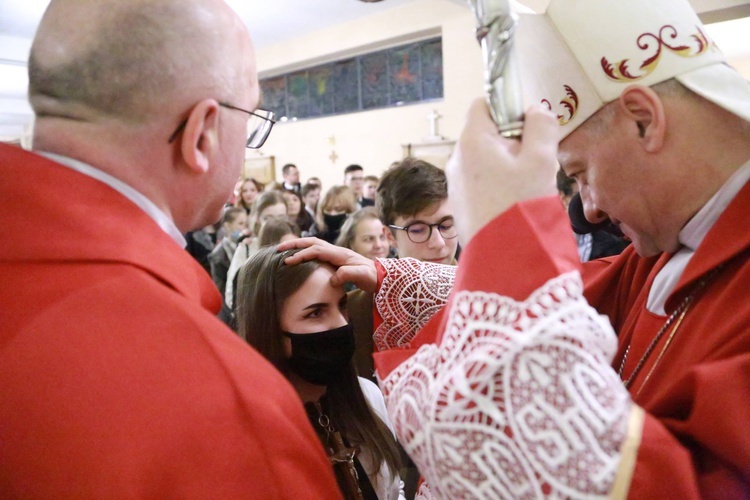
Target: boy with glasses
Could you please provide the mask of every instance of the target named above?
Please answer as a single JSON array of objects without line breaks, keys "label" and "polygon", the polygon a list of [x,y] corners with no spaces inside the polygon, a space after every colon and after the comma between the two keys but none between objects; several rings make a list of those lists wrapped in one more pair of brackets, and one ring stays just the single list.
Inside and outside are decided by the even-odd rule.
[{"label": "boy with glasses", "polygon": [[[456,264],[455,257],[458,243],[457,232],[454,226],[452,213],[447,203],[447,185],[445,173],[440,169],[422,160],[407,157],[385,172],[378,187],[376,197],[376,207],[391,245],[396,248],[399,259],[382,259],[376,264],[406,275],[425,264],[420,261],[444,264]],[[355,330],[356,345],[355,362],[359,375],[375,380],[372,352],[408,345],[416,330],[410,331],[398,322],[406,318],[413,318],[405,323],[418,322],[420,316],[433,314],[432,308],[425,303],[407,302],[390,304],[374,302],[372,292],[359,289],[349,293],[347,308]],[[439,278],[423,287],[424,299],[429,302],[431,296],[440,292],[431,288],[440,284]],[[398,318],[398,320],[385,322],[380,318]],[[394,313],[394,307],[402,310]],[[453,268],[446,268],[452,274]]]},{"label": "boy with glasses", "polygon": [[448,197],[446,176],[442,170],[427,162],[414,158],[408,158],[390,168],[383,176],[377,189],[376,205],[384,225],[391,229],[386,233],[400,258],[410,257],[423,261],[441,264],[457,264],[455,259],[458,245],[457,233],[453,219],[453,214],[448,204]]},{"label": "boy with glasses", "polygon": [[[384,274],[408,276],[429,263],[455,265],[458,240],[452,212],[448,205],[447,183],[445,173],[430,163],[414,158],[406,158],[386,171],[379,184],[376,196],[376,207],[391,245],[396,249],[399,259],[380,259],[377,264]],[[409,324],[425,324],[422,320],[434,314],[431,297],[440,295],[441,279],[437,272],[436,278],[429,282],[408,284],[405,288],[416,286],[420,288],[422,295],[419,300],[398,302],[374,301],[371,291],[357,290],[349,294],[348,311],[354,325],[357,348],[355,363],[361,376],[374,378],[373,352],[408,346],[417,329],[409,329]],[[445,267],[443,273],[453,274],[453,267]]]},{"label": "boy with glasses", "polygon": [[[433,263],[455,265],[458,240],[452,212],[448,205],[447,179],[444,172],[430,163],[414,158],[407,158],[388,169],[382,177],[376,191],[376,207],[391,245],[397,250],[399,261],[388,259],[393,265],[406,271],[419,264],[410,258]],[[416,317],[414,310],[430,311],[430,307],[414,303],[396,305],[404,310],[393,313],[389,304],[373,302],[373,294],[360,290],[349,292],[347,309],[355,330],[356,346],[354,361],[360,375],[373,378],[373,352],[407,344],[411,338],[402,335],[403,329],[392,323],[383,321],[381,317]],[[405,467],[399,472],[405,483],[405,491],[408,498],[415,492],[419,474],[413,462],[404,454]],[[422,298],[428,300],[432,292],[425,287]],[[373,316],[373,303],[377,314]],[[382,308],[390,309],[387,314]]]}]

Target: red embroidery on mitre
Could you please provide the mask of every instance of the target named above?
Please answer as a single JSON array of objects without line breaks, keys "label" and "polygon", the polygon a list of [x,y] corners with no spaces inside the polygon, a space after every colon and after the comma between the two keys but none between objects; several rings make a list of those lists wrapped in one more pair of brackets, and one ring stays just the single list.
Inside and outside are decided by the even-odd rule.
[{"label": "red embroidery on mitre", "polygon": [[[566,92],[566,97],[559,101],[559,103],[565,110],[565,115],[557,114],[558,121],[560,125],[564,125],[570,122],[576,114],[578,109],[579,101],[577,94],[569,85],[563,85]],[[546,99],[542,99],[541,102],[547,106],[549,110],[554,112],[550,101]]]},{"label": "red embroidery on mitre", "polygon": [[647,51],[651,49],[651,42],[656,41],[655,52],[644,60],[639,67],[641,74],[632,74],[629,67],[630,59],[624,59],[613,64],[604,56],[600,61],[602,69],[609,79],[620,82],[632,82],[644,78],[654,71],[658,65],[662,52],[662,48],[666,48],[675,54],[682,57],[695,57],[704,53],[711,49],[716,51],[717,47],[714,42],[709,39],[699,26],[696,27],[697,33],[690,35],[696,45],[692,47],[684,44],[671,44],[667,39],[676,40],[678,36],[677,30],[671,25],[664,25],[659,31],[658,35],[651,33],[643,33],[637,39],[637,45],[640,50]]}]

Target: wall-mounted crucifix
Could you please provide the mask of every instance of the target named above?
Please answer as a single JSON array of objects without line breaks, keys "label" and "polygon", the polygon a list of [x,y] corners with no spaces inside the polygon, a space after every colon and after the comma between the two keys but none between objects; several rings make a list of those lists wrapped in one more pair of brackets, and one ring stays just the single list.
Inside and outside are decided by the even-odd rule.
[{"label": "wall-mounted crucifix", "polygon": [[426,142],[439,141],[445,140],[445,138],[438,133],[438,121],[442,116],[434,108],[426,117],[429,122],[429,136],[422,139]]}]

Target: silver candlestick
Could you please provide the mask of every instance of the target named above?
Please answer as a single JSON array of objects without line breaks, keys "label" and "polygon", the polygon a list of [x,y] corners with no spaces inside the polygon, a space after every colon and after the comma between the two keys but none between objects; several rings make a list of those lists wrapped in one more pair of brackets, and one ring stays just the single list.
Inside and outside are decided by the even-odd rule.
[{"label": "silver candlestick", "polygon": [[506,137],[520,137],[522,133],[524,112],[517,58],[513,46],[513,36],[519,19],[511,10],[508,0],[468,0],[477,20],[476,35],[482,49],[484,64],[485,85],[490,112],[502,135]]}]

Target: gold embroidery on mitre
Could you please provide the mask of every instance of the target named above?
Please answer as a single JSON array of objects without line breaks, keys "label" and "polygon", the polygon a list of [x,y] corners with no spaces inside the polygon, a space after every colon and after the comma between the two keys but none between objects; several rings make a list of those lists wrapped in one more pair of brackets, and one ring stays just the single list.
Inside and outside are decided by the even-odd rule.
[{"label": "gold embroidery on mitre", "polygon": [[[567,96],[558,102],[565,110],[565,115],[557,114],[557,118],[560,125],[564,125],[570,122],[577,113],[579,102],[576,92],[568,85],[563,85]],[[550,101],[546,99],[542,99],[541,102],[547,106],[549,110],[555,112],[552,108]]]},{"label": "gold embroidery on mitre", "polygon": [[697,32],[689,36],[696,42],[694,47],[684,44],[672,45],[667,39],[676,40],[678,36],[677,30],[671,25],[665,25],[659,31],[658,35],[646,32],[640,35],[637,40],[637,47],[643,51],[651,50],[651,42],[656,41],[656,52],[643,61],[638,69],[642,71],[642,74],[632,75],[629,67],[630,59],[624,59],[614,64],[610,63],[605,56],[601,58],[601,67],[609,79],[620,82],[630,82],[637,81],[647,76],[655,70],[661,58],[662,48],[666,48],[675,54],[682,57],[695,57],[704,53],[710,49],[718,50],[714,42],[709,39],[699,26],[696,27]]}]

